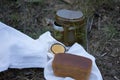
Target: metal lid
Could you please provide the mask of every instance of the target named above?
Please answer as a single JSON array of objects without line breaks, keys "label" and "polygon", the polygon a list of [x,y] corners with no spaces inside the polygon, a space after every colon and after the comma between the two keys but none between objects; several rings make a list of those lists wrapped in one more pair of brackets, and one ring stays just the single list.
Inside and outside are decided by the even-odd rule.
[{"label": "metal lid", "polygon": [[69,19],[79,19],[83,17],[83,13],[80,11],[75,11],[63,9],[62,10],[58,10],[56,14],[58,16],[62,18]]},{"label": "metal lid", "polygon": [[80,24],[84,23],[84,19],[83,14],[81,11],[76,11],[63,9],[62,10],[58,10],[56,14],[56,23],[63,26],[64,25],[70,25],[74,23],[80,23]]}]

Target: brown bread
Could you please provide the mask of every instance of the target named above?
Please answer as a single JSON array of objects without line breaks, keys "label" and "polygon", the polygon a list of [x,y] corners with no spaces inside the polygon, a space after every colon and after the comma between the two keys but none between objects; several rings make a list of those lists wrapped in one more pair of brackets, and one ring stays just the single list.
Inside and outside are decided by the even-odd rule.
[{"label": "brown bread", "polygon": [[56,43],[51,46],[51,50],[54,54],[63,53],[64,53],[66,49],[65,48],[62,44],[58,43]]},{"label": "brown bread", "polygon": [[52,65],[53,71],[56,76],[63,77],[70,77],[75,79],[76,80],[88,80],[90,75],[92,65],[92,61],[89,59],[84,57],[71,54],[65,54],[67,53],[63,54],[56,54],[52,63]]}]

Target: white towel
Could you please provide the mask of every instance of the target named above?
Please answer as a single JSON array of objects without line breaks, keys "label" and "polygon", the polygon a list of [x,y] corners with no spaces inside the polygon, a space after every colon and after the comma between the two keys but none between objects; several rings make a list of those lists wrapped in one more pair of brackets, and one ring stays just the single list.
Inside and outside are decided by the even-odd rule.
[{"label": "white towel", "polygon": [[[54,39],[51,35],[49,31],[48,31],[41,35],[40,36],[39,38],[35,40],[21,32],[9,26],[4,24],[5,23],[0,22],[0,72],[7,70],[9,68],[20,68],[18,69],[25,68],[44,68],[44,75],[46,79],[47,80],[75,80],[69,77],[64,78],[62,77],[58,77],[53,74],[52,66],[51,66],[54,55],[50,55],[51,53],[49,52],[50,46],[54,43],[58,43],[58,41]],[[75,55],[78,55],[90,58],[91,59],[93,63],[92,65],[92,69],[91,73],[90,78],[89,80],[103,80],[100,72],[95,62],[95,58],[91,55],[85,51],[83,47],[77,43],[76,42],[73,46],[72,45],[68,51],[68,53],[75,53]]]},{"label": "white towel", "polygon": [[28,36],[13,28],[4,24],[1,21],[0,24],[0,72],[8,69],[9,68],[28,68],[37,67],[44,68],[47,62],[47,57],[48,47],[49,45],[47,44],[53,41],[55,41],[55,39],[51,37],[50,32],[47,32],[40,36],[39,39],[35,40]]}]

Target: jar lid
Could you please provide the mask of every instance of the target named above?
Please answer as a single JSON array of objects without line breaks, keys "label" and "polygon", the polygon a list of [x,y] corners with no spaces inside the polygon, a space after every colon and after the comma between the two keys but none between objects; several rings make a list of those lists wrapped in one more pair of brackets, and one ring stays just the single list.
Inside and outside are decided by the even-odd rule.
[{"label": "jar lid", "polygon": [[79,19],[83,17],[83,13],[80,11],[76,11],[63,9],[62,10],[58,10],[56,14],[58,16],[65,19]]},{"label": "jar lid", "polygon": [[63,9],[62,10],[58,10],[55,17],[56,19],[56,23],[63,26],[64,24],[64,26],[73,24],[78,23],[82,24],[83,22],[84,24],[84,20],[83,13],[80,11],[76,11]]}]

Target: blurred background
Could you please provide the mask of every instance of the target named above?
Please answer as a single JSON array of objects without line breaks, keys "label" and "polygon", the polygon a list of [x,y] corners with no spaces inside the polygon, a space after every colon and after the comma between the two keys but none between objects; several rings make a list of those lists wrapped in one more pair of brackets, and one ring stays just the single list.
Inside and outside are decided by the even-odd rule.
[{"label": "blurred background", "polygon": [[[88,48],[88,52],[94,56],[95,56],[96,60],[96,62],[101,72],[104,79],[105,80],[120,80],[120,75],[119,77],[120,71],[120,0],[0,0],[0,21],[20,31],[33,38],[34,39],[36,39],[43,33],[50,30],[52,28],[51,21],[54,21],[56,12],[61,9],[77,10],[81,10],[86,18],[90,24],[86,24],[91,28],[89,28],[88,39],[88,43],[89,47]],[[1,73],[0,74],[0,80],[44,80],[43,69],[20,69],[22,70],[14,69],[10,69]]]}]

